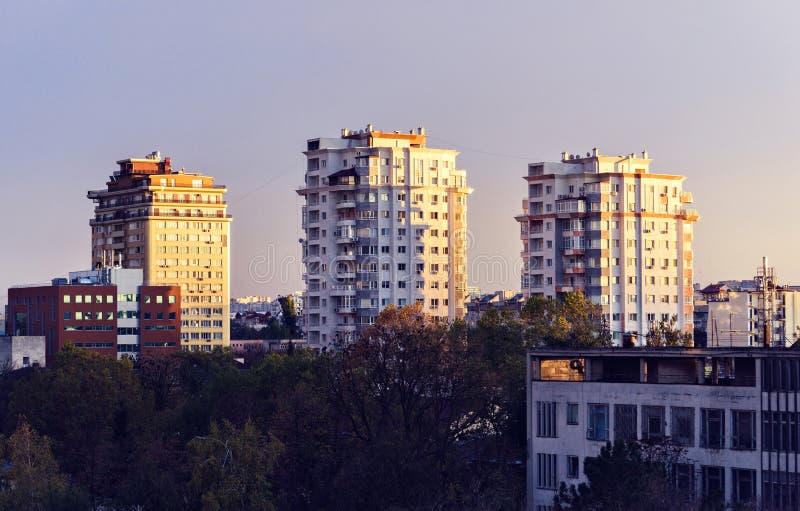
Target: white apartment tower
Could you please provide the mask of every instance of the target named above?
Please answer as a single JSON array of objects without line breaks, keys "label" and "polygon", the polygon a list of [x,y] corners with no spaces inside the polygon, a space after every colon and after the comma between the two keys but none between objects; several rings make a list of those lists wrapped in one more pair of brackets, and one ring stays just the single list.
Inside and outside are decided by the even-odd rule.
[{"label": "white apartment tower", "polygon": [[691,194],[682,190],[683,176],[650,172],[651,160],[645,150],[639,155],[603,156],[595,149],[583,156],[563,152],[561,162],[542,162],[529,164],[526,179],[528,183],[528,198],[523,200],[523,214],[516,217],[521,229],[523,267],[520,287],[526,296],[540,295],[554,297],[563,292],[580,291],[603,308],[616,343],[620,341],[624,332],[638,334],[637,343],[641,343],[653,323],[677,316],[677,326],[691,332],[693,328],[692,254],[693,224],[699,217],[695,210],[685,208],[692,200]]},{"label": "white apartment tower", "polygon": [[466,281],[466,197],[472,190],[467,187],[465,170],[456,168],[456,150],[426,148],[426,136],[423,127],[406,133],[376,131],[369,124],[364,130],[352,131],[343,128],[340,138],[315,138],[307,141],[305,185],[297,192],[306,199],[302,211],[305,294],[304,321],[309,344],[327,347],[336,340],[351,341],[360,329],[374,322],[380,310],[389,305],[402,306],[419,302],[430,316],[450,319],[463,318]]}]

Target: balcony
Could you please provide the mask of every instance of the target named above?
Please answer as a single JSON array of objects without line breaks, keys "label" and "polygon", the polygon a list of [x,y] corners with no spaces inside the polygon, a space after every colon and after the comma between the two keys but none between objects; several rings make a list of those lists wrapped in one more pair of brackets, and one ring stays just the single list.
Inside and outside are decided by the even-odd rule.
[{"label": "balcony", "polygon": [[335,312],[339,314],[354,314],[356,313],[356,309],[355,305],[342,305],[335,308]]},{"label": "balcony", "polygon": [[698,213],[696,209],[683,209],[682,212],[682,217],[687,220],[693,221],[697,221],[700,218]]},{"label": "balcony", "polygon": [[688,204],[693,203],[693,197],[691,192],[682,192],[680,198],[680,202],[684,204]]},{"label": "balcony", "polygon": [[336,209],[346,209],[355,208],[356,206],[355,200],[341,200],[336,203]]},{"label": "balcony", "polygon": [[355,285],[350,284],[348,285],[336,285],[332,286],[330,294],[332,296],[355,296],[356,292]]},{"label": "balcony", "polygon": [[565,266],[563,272],[566,274],[581,274],[585,273],[585,268],[584,264],[580,263],[581,264],[574,264]]},{"label": "balcony", "polygon": [[356,256],[355,252],[344,252],[336,255],[335,259],[339,261],[354,261],[356,260]]},{"label": "balcony", "polygon": [[337,236],[336,241],[337,244],[350,244],[354,243],[358,241],[358,237],[351,235],[347,234],[349,235],[343,235]]},{"label": "balcony", "polygon": [[356,221],[355,217],[349,218],[341,218],[341,217],[337,219],[336,227],[341,227],[354,226]]},{"label": "balcony", "polygon": [[555,288],[557,293],[576,292],[585,292],[585,285],[581,284],[558,284]]}]

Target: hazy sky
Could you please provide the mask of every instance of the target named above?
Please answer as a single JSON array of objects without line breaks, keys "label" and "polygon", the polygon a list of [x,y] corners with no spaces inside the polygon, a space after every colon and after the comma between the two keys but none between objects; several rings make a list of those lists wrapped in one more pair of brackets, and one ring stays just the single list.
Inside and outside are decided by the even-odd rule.
[{"label": "hazy sky", "polygon": [[89,266],[91,204],[85,191],[102,187],[116,160],[158,150],[189,170],[207,173],[228,186],[232,227],[232,295],[282,293],[301,288],[299,256],[300,203],[294,191],[303,181],[305,139],[337,135],[341,127],[408,130],[422,124],[429,132],[429,145],[461,149],[459,161],[475,191],[468,201],[473,263],[470,283],[490,289],[517,288],[520,242],[514,215],[519,213],[527,161],[558,160],[561,151],[584,152],[596,146],[607,155],[649,150],[655,171],[682,173],[703,219],[696,225],[695,271],[698,282],[751,277],[762,255],[768,255],[782,281],[800,285],[798,228],[791,216],[800,185],[797,169],[800,122],[800,43],[798,2],[671,1],[667,2],[469,2],[461,1],[347,2],[55,1],[0,1],[0,156],[2,239],[0,293],[13,284],[44,281]]}]

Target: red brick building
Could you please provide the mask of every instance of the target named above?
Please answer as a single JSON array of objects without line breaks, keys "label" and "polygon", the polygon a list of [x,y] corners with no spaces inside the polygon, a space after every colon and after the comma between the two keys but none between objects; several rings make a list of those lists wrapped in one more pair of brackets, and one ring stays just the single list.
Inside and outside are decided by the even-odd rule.
[{"label": "red brick building", "polygon": [[91,349],[102,354],[115,357],[130,356],[134,357],[169,353],[180,349],[180,288],[176,286],[142,286],[142,271],[117,268],[105,268],[95,271],[71,273],[69,279],[54,279],[51,285],[24,286],[9,288],[5,330],[11,335],[32,336],[40,335],[46,338],[46,360],[49,365],[55,353],[69,343],[79,348]]}]

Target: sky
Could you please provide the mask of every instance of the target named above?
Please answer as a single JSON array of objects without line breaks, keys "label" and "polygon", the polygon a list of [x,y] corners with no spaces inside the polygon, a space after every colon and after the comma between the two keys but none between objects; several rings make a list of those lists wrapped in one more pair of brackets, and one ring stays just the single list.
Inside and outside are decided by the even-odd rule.
[{"label": "sky", "polygon": [[580,154],[597,146],[604,155],[649,151],[653,171],[682,174],[702,217],[695,229],[695,277],[698,282],[751,278],[765,254],[781,282],[800,285],[799,232],[790,216],[800,184],[797,170],[800,108],[800,39],[796,27],[800,6],[798,2],[704,1],[408,1],[400,2],[148,1],[28,0],[0,2],[0,171],[1,184],[0,290],[16,284],[41,282],[90,266],[90,219],[94,212],[86,190],[103,188],[117,160],[159,150],[177,166],[211,175],[228,188],[229,211],[232,215],[232,295],[277,295],[301,289],[299,185],[303,184],[305,140],[321,136],[338,136],[341,128],[363,128],[368,122],[384,132],[426,127],[429,146],[459,149],[458,167],[465,168],[474,191],[468,202],[470,282],[486,291],[518,288],[521,244],[515,215],[520,213],[528,161],[557,161],[564,150]]}]

